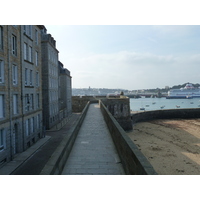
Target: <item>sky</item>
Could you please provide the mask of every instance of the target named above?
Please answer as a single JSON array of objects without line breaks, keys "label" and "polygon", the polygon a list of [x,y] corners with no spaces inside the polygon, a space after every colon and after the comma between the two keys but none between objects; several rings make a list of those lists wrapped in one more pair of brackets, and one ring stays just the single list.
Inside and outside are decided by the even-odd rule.
[{"label": "sky", "polygon": [[[14,18],[3,17],[2,19],[8,21],[6,24],[43,24],[56,41],[57,48],[59,52],[59,59],[64,65],[64,67],[70,70],[72,78],[72,88],[115,88],[132,90],[139,89],[164,88],[166,85],[170,87],[188,82],[195,83],[200,83],[199,67],[200,55],[200,46],[199,5],[197,0],[184,1],[164,0],[142,0],[138,1],[132,0],[84,0],[66,0],[68,1],[59,0],[50,4],[45,1],[36,0],[32,6],[32,10],[36,10],[41,14],[30,15],[30,10],[22,8]],[[4,7],[9,7],[10,12],[15,12],[16,6],[20,6],[24,0],[13,1],[12,8],[10,6],[10,1],[6,1]],[[7,17],[7,9],[3,9],[0,14]],[[41,10],[37,9],[39,3]],[[19,19],[21,21],[14,22]]]},{"label": "sky", "polygon": [[59,59],[64,65],[64,67],[70,70],[72,78],[72,87],[75,88],[105,88],[116,88],[132,90],[137,89],[163,88],[166,86],[171,86],[181,84],[188,82],[196,83],[200,83],[200,75],[199,71],[200,63],[200,25],[109,25],[45,25],[47,32],[51,34],[56,41],[56,46],[59,52]]}]

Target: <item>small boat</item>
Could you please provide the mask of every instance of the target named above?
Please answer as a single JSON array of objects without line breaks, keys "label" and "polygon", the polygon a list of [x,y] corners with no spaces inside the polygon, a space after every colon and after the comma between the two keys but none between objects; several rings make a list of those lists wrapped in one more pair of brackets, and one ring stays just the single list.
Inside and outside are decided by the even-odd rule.
[{"label": "small boat", "polygon": [[194,102],[190,102],[190,104],[194,104]]},{"label": "small boat", "polygon": [[149,105],[146,105],[146,107],[149,107]]},{"label": "small boat", "polygon": [[165,106],[164,105],[159,108],[163,109]]},{"label": "small boat", "polygon": [[176,105],[177,108],[180,108],[180,105]]},{"label": "small boat", "polygon": [[152,104],[156,104],[156,102],[152,102]]},{"label": "small boat", "polygon": [[143,107],[141,107],[140,110],[145,110],[145,108]]}]

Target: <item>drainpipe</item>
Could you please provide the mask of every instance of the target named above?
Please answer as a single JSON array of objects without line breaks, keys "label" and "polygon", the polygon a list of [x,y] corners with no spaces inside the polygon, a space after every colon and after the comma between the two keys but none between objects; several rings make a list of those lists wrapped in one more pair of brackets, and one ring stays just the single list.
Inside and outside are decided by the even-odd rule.
[{"label": "drainpipe", "polygon": [[13,154],[12,150],[13,152],[12,136],[12,101],[11,94],[12,96],[11,85],[11,70],[10,55],[11,51],[10,53],[10,47],[12,43],[11,39],[10,36],[11,38],[10,32],[10,28],[8,24],[7,28],[8,38],[7,42],[8,52],[7,51],[8,55],[8,91],[9,107],[9,116],[10,132],[10,158],[12,162],[13,158]]}]

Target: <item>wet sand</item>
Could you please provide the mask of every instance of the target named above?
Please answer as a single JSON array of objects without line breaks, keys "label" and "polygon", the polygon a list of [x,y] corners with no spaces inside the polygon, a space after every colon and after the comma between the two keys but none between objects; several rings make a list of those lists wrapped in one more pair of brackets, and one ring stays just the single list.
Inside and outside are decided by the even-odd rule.
[{"label": "wet sand", "polygon": [[200,175],[200,119],[188,120],[155,120],[147,122],[136,123],[133,127],[133,131],[127,133],[132,140],[138,147],[152,165],[158,174],[163,175]]}]

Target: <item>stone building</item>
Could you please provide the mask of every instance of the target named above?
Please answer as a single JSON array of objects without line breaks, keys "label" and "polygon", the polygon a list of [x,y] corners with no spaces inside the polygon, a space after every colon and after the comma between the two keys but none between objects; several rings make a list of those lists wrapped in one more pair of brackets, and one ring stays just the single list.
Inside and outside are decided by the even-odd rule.
[{"label": "stone building", "polygon": [[72,111],[72,93],[71,80],[70,71],[68,69],[64,68],[63,64],[59,61],[58,63],[59,71],[59,106],[60,116],[60,120],[64,118],[68,118],[71,115]]},{"label": "stone building", "polygon": [[28,25],[30,26],[10,25],[8,26],[4,25],[0,25],[0,165],[13,159],[16,154],[25,150],[40,138],[42,134],[42,106],[41,67],[41,34],[40,34],[42,26],[36,26]]},{"label": "stone building", "polygon": [[43,130],[42,123],[42,70],[41,53],[42,55],[41,48],[41,30],[44,28],[41,26],[23,25],[25,26],[21,26],[21,42],[22,56],[21,54],[22,60],[22,73],[21,71],[22,77],[22,105],[23,109],[22,110],[24,125],[24,130],[26,134],[24,141],[24,145],[25,149],[29,147],[39,139],[42,135],[42,128]]},{"label": "stone building", "polygon": [[52,34],[47,34],[47,31],[45,27],[42,31],[42,41],[41,45],[42,49],[42,77],[43,83],[42,87],[43,93],[43,116],[44,124],[46,129],[50,129],[58,123],[59,123],[59,111],[58,90],[58,82],[59,78],[58,63],[58,51],[56,48],[56,42],[52,36],[50,35]]}]

